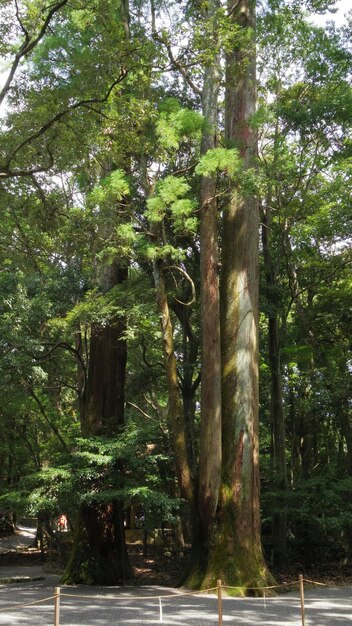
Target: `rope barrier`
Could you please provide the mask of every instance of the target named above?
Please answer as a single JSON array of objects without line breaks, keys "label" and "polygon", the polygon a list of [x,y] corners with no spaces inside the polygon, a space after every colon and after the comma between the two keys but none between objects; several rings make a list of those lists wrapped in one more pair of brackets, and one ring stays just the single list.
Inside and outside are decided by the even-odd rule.
[{"label": "rope barrier", "polygon": [[61,592],[61,597],[66,597],[86,599],[98,599],[115,601],[146,600],[169,599],[179,598],[183,596],[191,596],[203,594],[216,591],[219,587],[215,587],[204,590],[195,591],[189,592],[184,592],[172,594],[159,595],[141,596],[98,596],[74,594],[70,594]]},{"label": "rope barrier", "polygon": [[[135,601],[158,601],[159,605],[159,621],[163,622],[162,600],[170,601],[176,598],[191,596],[195,596],[212,592],[218,592],[222,589],[243,589],[243,586],[222,585],[220,579],[217,586],[203,590],[186,592],[177,592],[173,594],[138,596],[109,596],[85,595],[65,593],[61,593],[61,597],[80,599],[111,601],[122,601],[126,602]],[[302,586],[303,593],[303,582],[323,587],[328,586],[324,583],[304,578],[301,575],[299,581],[286,582],[276,585],[257,587],[248,587],[245,591],[263,591],[263,598],[250,598],[250,600],[263,600],[265,610],[267,599],[278,599],[275,597],[267,596],[265,592],[268,590],[278,589],[284,587],[292,587],[298,585]],[[56,600],[56,595],[26,603],[18,603],[5,608],[0,608],[0,612],[7,612],[38,605],[51,600]],[[304,612],[302,615],[302,624],[304,624]],[[222,623],[222,618],[219,617],[220,623]],[[231,598],[234,599],[244,599],[242,598]],[[304,601],[303,603],[303,612],[304,610]]]},{"label": "rope barrier", "polygon": [[[60,597],[66,597],[86,599],[98,599],[116,601],[130,601],[141,600],[141,601],[157,599],[170,599],[179,598],[183,596],[192,596],[204,594],[217,591],[218,587],[208,588],[209,589],[187,592],[178,592],[174,594],[169,594],[154,596],[153,595],[147,596],[104,596],[72,594],[62,592]],[[298,581],[286,582],[275,585],[259,587],[246,587],[246,591],[264,591],[299,585],[301,581],[297,580]],[[304,578],[304,582],[321,586],[327,586],[326,584]],[[243,586],[221,585],[222,589],[243,589]],[[268,595],[266,599],[271,599]]]},{"label": "rope barrier", "polygon": [[[246,591],[269,590],[274,589],[291,586],[298,585],[300,581],[299,580],[297,581],[289,582],[285,582],[278,585],[267,586],[259,587],[245,587]],[[243,585],[241,586],[222,585],[222,588],[227,589],[243,589],[244,587]]]},{"label": "rope barrier", "polygon": [[15,610],[18,608],[23,608],[28,607],[42,603],[54,599],[54,595],[40,600],[33,601],[29,603],[19,603],[6,608],[0,608],[0,612]]},{"label": "rope barrier", "polygon": [[304,577],[304,582],[311,584],[317,585],[318,586],[322,586],[326,587],[327,585],[328,584],[317,582],[318,581],[313,581],[309,579],[305,579]]}]

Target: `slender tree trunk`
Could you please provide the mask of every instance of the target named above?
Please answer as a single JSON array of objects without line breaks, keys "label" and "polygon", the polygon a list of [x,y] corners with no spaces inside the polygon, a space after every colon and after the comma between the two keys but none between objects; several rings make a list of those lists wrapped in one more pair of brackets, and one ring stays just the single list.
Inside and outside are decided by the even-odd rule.
[{"label": "slender tree trunk", "polygon": [[199,342],[198,337],[193,330],[190,319],[190,308],[174,300],[172,304],[172,310],[176,315],[182,327],[182,368],[181,387],[185,427],[185,433],[189,462],[192,475],[195,475],[198,458],[195,442],[195,434],[194,423],[196,406],[195,397],[200,381],[200,376],[197,375],[198,369]]},{"label": "slender tree trunk", "polygon": [[[162,260],[156,259],[153,263],[153,274],[156,296],[156,304],[159,315],[162,335],[164,364],[168,394],[167,421],[170,427],[177,479],[181,497],[189,504],[193,515],[194,492],[193,477],[189,457],[189,452],[186,439],[186,429],[185,416],[177,370],[177,362],[174,347],[174,329],[168,299]],[[150,196],[151,188],[148,177],[146,158],[142,157],[140,161],[140,167],[141,185],[144,191],[146,199]],[[162,236],[158,226],[153,226],[156,241],[162,241]]]},{"label": "slender tree trunk", "polygon": [[[201,312],[201,335],[202,355],[201,378],[201,433],[200,440],[198,508],[199,512],[199,542],[203,559],[208,553],[218,501],[221,476],[221,367],[220,320],[218,265],[218,223],[216,191],[216,176],[203,176],[201,182],[200,243]],[[216,147],[220,62],[219,53],[215,52],[214,57],[205,69],[202,94],[205,129],[203,133],[201,150],[202,154]],[[208,1],[206,18],[211,26],[213,49],[218,47],[217,24],[219,5],[218,0]]]},{"label": "slender tree trunk", "polygon": [[172,432],[172,439],[176,470],[181,497],[192,505],[193,501],[193,481],[189,463],[185,433],[185,422],[177,371],[177,363],[174,350],[173,327],[167,298],[164,275],[161,262],[156,260],[153,264],[153,271],[156,294],[157,307],[159,312],[162,331],[164,361],[167,384],[168,396],[168,419]]},{"label": "slender tree trunk", "polygon": [[[338,405],[337,423],[340,422],[341,433],[346,443],[346,473],[350,478],[352,475],[352,435],[351,414],[349,406],[350,402],[350,398],[349,390],[347,387],[347,392],[345,397],[342,397]],[[346,523],[347,555],[349,562],[352,557],[352,524],[348,520]],[[346,491],[346,500],[349,504],[351,501],[351,493]]]},{"label": "slender tree trunk", "polygon": [[[288,486],[287,477],[286,453],[285,418],[282,391],[282,384],[280,354],[280,341],[278,315],[275,309],[276,305],[275,301],[270,301],[269,313],[268,344],[269,361],[271,378],[271,408],[273,443],[272,449],[274,476],[274,489],[277,494],[274,498],[272,520],[273,562],[275,566],[282,567],[287,564],[287,506],[285,500]],[[270,247],[270,200],[266,208],[262,208],[262,240],[265,274],[268,296],[275,293],[276,282]]]}]

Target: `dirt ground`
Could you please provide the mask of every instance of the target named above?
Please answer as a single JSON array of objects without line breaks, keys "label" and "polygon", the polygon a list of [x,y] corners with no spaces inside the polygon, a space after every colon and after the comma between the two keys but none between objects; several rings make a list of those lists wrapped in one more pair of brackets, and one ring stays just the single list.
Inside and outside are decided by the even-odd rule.
[{"label": "dirt ground", "polygon": [[[128,548],[131,564],[134,572],[135,584],[140,585],[155,585],[171,587],[178,587],[183,578],[189,564],[190,554],[186,551],[178,556],[169,552],[165,554],[161,546],[148,545],[146,555],[143,554],[143,547],[141,543],[130,543]],[[44,561],[39,550],[35,548],[35,529],[27,526],[18,526],[14,535],[8,535],[0,536],[0,579],[4,577],[1,572],[9,567],[16,567],[20,568],[34,566],[42,566],[47,573],[61,574],[63,567],[57,563],[57,556],[55,552],[47,551]],[[313,568],[309,570],[303,568],[298,564],[282,572],[273,572],[278,583],[291,582],[298,579],[298,575],[302,573],[309,578],[329,586],[340,585],[352,585],[352,573],[344,568],[333,567],[321,569]]]},{"label": "dirt ground", "polygon": [[[147,546],[147,555],[143,556],[143,547],[141,543],[128,544],[129,555],[134,574],[136,585],[158,585],[172,587],[177,587],[182,578],[190,556],[186,553],[177,558],[173,555],[165,555],[161,546]],[[6,575],[4,569],[16,567],[20,568],[41,565],[46,572],[59,574],[62,569],[57,562],[55,553],[47,552],[44,560],[39,550],[34,546],[35,540],[35,529],[19,526],[14,535],[7,535],[0,537],[0,578]]]}]

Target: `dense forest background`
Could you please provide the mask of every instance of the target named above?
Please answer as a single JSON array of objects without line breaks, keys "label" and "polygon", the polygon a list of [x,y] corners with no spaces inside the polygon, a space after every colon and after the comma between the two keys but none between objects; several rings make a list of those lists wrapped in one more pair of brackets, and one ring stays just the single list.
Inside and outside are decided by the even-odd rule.
[{"label": "dense forest background", "polygon": [[[271,578],[262,558],[257,526],[259,487],[256,483],[256,409],[259,405],[261,539],[267,565],[273,573],[290,565],[352,568],[351,264],[352,164],[351,15],[339,29],[331,20],[324,28],[316,26],[310,16],[334,10],[334,2],[323,0],[230,1],[228,5],[212,1],[77,0],[48,3],[41,0],[0,0],[0,25],[3,72],[0,159],[0,380],[0,509],[49,520],[64,512],[73,526],[74,546],[64,577],[68,581],[121,583],[132,575],[122,529],[131,506],[142,512],[146,528],[174,527],[178,546],[193,545],[196,564],[187,581],[195,587],[220,577],[245,586]],[[255,250],[259,250],[259,350],[237,342],[251,312],[247,309],[240,324],[232,308],[237,282],[252,267],[240,290],[250,292],[256,275]],[[252,374],[259,363],[259,399],[253,381],[236,370],[235,359],[248,362]],[[226,375],[233,367],[237,406]],[[221,555],[234,554],[226,570]],[[247,441],[253,449],[252,461],[246,455]],[[228,530],[233,520],[239,536]]]}]

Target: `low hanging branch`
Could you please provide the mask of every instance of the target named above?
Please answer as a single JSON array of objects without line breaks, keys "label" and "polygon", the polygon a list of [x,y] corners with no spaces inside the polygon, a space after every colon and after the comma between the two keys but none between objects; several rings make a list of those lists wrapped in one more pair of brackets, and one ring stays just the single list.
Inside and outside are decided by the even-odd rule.
[{"label": "low hanging branch", "polygon": [[37,404],[40,412],[43,418],[47,423],[61,444],[65,452],[68,453],[70,452],[68,447],[57,427],[48,416],[41,401],[36,394],[32,387],[28,391],[30,396],[32,397]]}]

